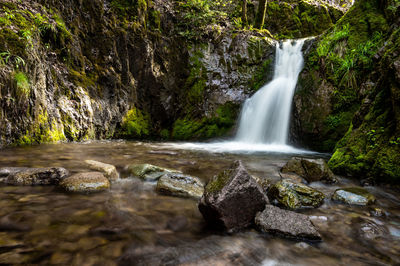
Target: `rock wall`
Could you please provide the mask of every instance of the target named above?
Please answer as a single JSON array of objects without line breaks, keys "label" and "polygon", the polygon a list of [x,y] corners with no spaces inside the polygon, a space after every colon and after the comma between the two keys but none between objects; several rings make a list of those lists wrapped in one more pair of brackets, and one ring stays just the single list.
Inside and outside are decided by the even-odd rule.
[{"label": "rock wall", "polygon": [[322,36],[316,41],[306,58],[305,70],[301,73],[294,103],[293,115],[294,119],[292,129],[300,142],[315,150],[328,151],[335,151],[329,163],[330,167],[338,174],[350,175],[361,179],[368,178],[384,182],[398,182],[400,174],[398,139],[400,135],[399,128],[398,112],[399,100],[398,95],[399,87],[397,62],[399,54],[399,7],[397,1],[385,1],[370,0],[366,1],[358,1],[333,29]]}]

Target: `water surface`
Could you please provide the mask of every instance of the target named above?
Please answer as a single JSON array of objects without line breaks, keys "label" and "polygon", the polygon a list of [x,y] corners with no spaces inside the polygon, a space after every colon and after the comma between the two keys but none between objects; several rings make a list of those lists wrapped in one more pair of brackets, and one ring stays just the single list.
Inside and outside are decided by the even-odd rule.
[{"label": "water surface", "polygon": [[[131,163],[149,163],[180,170],[185,173],[197,176],[206,181],[239,158],[253,175],[279,180],[279,169],[294,154],[288,153],[267,153],[259,151],[254,153],[232,152],[210,152],[205,149],[186,149],[196,144],[121,142],[116,141],[43,145],[28,147],[0,149],[0,167],[7,166],[39,167],[62,166],[74,173],[88,170],[83,161],[87,159],[92,159],[115,165],[123,178],[113,184],[110,191],[97,194],[67,194],[54,187],[30,187],[0,186],[0,264],[10,263],[88,265],[114,265],[118,264],[145,265],[296,265],[388,265],[400,263],[400,200],[398,192],[385,187],[367,187],[378,199],[376,205],[368,207],[354,207],[336,204],[328,200],[318,209],[310,209],[301,211],[311,216],[323,238],[322,243],[309,243],[287,240],[259,233],[252,229],[233,235],[216,232],[206,226],[194,200],[157,195],[154,191],[154,185],[128,176],[124,168]],[[342,178],[340,185],[330,186],[318,182],[311,185],[329,196],[337,187],[351,185],[356,182]],[[322,156],[317,154],[304,154],[311,157]]]}]

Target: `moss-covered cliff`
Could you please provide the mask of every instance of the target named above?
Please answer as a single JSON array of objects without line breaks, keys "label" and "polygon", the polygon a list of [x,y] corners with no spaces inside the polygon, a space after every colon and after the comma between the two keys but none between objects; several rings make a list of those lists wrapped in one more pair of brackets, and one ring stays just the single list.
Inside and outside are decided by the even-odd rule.
[{"label": "moss-covered cliff", "polygon": [[399,89],[398,71],[399,49],[398,45],[399,1],[387,1],[369,0],[367,1],[357,1],[347,14],[337,23],[333,29],[314,42],[313,47],[307,57],[305,69],[300,77],[297,93],[295,97],[293,130],[302,142],[315,149],[325,151],[335,150],[329,164],[336,173],[354,176],[361,179],[370,178],[380,181],[387,181],[398,182],[400,172],[398,139],[400,135],[398,123]]},{"label": "moss-covered cliff", "polygon": [[[273,59],[273,44],[268,31],[257,31],[248,26],[245,30],[240,20],[240,1],[228,1],[192,0],[188,1],[130,0],[57,1],[51,0],[21,1],[8,0],[0,2],[0,144],[27,144],[65,140],[75,140],[113,138],[166,138],[183,139],[206,138],[227,134],[235,124],[240,103],[268,79]],[[249,11],[249,17],[253,16],[257,9],[253,6]]]}]

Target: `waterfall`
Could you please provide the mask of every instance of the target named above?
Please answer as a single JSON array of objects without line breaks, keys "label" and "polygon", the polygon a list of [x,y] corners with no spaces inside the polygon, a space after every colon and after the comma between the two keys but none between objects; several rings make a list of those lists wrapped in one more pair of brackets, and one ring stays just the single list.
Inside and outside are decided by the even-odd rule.
[{"label": "waterfall", "polygon": [[304,40],[293,41],[289,40],[276,45],[276,56],[273,80],[261,88],[250,98],[246,100],[242,109],[239,121],[239,128],[234,141],[252,144],[268,144],[287,145],[291,108],[293,96],[299,74],[303,66],[303,58],[301,50],[304,42]]},{"label": "waterfall", "polygon": [[300,149],[287,145],[292,101],[293,96],[299,74],[303,66],[302,48],[304,40],[289,40],[276,45],[276,55],[273,80],[261,88],[250,98],[245,102],[241,111],[238,130],[235,139],[227,141],[218,142],[202,143],[166,144],[167,147],[186,149],[203,150],[215,152],[250,153],[254,152],[304,154],[313,152]]}]

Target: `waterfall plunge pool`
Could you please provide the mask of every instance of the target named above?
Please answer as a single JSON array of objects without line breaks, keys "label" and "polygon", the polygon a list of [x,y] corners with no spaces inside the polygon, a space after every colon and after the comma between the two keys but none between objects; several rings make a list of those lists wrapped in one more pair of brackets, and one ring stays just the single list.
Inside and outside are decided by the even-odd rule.
[{"label": "waterfall plunge pool", "polygon": [[341,178],[338,185],[327,185],[317,182],[309,184],[327,195],[324,205],[317,209],[306,209],[299,211],[311,216],[323,239],[321,243],[312,243],[293,241],[274,236],[262,234],[252,229],[235,234],[218,233],[207,227],[199,211],[195,200],[158,195],[154,191],[155,185],[129,176],[125,170],[128,164],[148,163],[179,170],[186,174],[197,176],[205,182],[226,168],[235,160],[241,159],[251,174],[270,178],[273,182],[280,179],[279,170],[290,159],[291,154],[280,153],[268,154],[216,153],[193,150],[175,148],[169,143],[154,143],[111,141],[95,141],[86,143],[48,144],[29,147],[7,148],[0,150],[0,166],[39,167],[62,166],[74,173],[88,171],[83,160],[91,159],[115,165],[123,178],[112,184],[110,191],[94,194],[67,194],[52,186],[17,187],[0,185],[0,263],[15,264],[110,265],[294,265],[391,265],[400,263],[400,207],[400,193],[388,187],[370,187],[366,188],[378,198],[374,206],[360,207],[338,204],[328,199],[336,188],[354,185],[357,181]]}]

